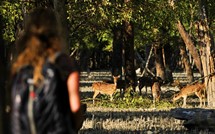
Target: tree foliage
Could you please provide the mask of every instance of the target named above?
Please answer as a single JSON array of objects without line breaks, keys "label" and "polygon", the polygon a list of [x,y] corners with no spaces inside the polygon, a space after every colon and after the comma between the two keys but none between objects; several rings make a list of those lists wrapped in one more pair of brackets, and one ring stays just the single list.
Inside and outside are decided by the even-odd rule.
[{"label": "tree foliage", "polygon": [[5,28],[3,29],[4,33],[3,36],[4,40],[9,41],[7,42],[11,42],[15,40],[15,28],[16,24],[19,20],[23,19],[22,14],[21,8],[21,4],[20,3],[12,2],[2,1],[0,7],[0,12],[3,17],[4,25]]},{"label": "tree foliage", "polygon": [[[132,21],[134,25],[135,43],[135,48],[140,50],[143,49],[146,44],[150,44],[160,38],[163,44],[169,43],[174,46],[177,46],[177,41],[175,39],[180,37],[175,25],[177,20],[181,20],[183,23],[186,29],[192,37],[195,43],[196,38],[195,35],[194,23],[199,17],[199,4],[194,0],[174,1],[174,11],[171,5],[172,0],[151,0],[145,1],[139,0],[131,1],[125,4],[123,0],[98,0],[94,1],[90,0],[68,0],[66,4],[67,11],[69,23],[69,32],[70,44],[71,48],[76,48],[80,49],[83,48],[83,43],[88,45],[84,45],[89,49],[97,49],[99,48],[103,51],[112,51],[113,34],[111,28],[121,23],[125,20]],[[4,25],[4,40],[8,42],[14,41],[16,37],[16,30],[17,26],[23,19],[24,13],[30,9],[34,7],[33,3],[14,0],[13,1],[3,0],[0,5],[0,12],[3,17]],[[215,5],[213,0],[208,0],[207,11],[209,24],[211,28],[211,32],[214,33],[215,29],[215,13],[214,9]]]},{"label": "tree foliage", "polygon": [[30,1],[28,1],[24,2],[16,0],[10,0],[12,1],[4,0],[0,2],[0,13],[3,17],[4,28],[3,31],[4,31],[3,38],[5,41],[9,43],[15,41],[17,32],[17,28],[23,27],[23,23],[22,23],[24,16],[32,7],[33,9],[34,3]]}]

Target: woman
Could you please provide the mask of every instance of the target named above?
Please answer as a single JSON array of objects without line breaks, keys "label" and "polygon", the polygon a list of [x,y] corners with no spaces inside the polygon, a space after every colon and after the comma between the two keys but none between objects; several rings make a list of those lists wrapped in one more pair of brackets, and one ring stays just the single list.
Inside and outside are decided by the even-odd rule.
[{"label": "woman", "polygon": [[[33,10],[28,17],[24,33],[20,38],[17,45],[20,46],[24,46],[23,49],[18,56],[16,60],[12,66],[12,71],[13,84],[18,84],[14,80],[19,73],[21,69],[27,66],[31,66],[33,69],[33,83],[35,87],[39,87],[40,83],[45,79],[42,73],[43,67],[47,60],[56,65],[58,70],[59,70],[62,81],[66,84],[68,91],[69,104],[71,112],[73,113],[73,119],[75,123],[75,130],[81,129],[82,121],[82,115],[80,98],[79,91],[79,70],[74,59],[72,59],[67,55],[62,53],[61,50],[62,45],[57,19],[54,12],[52,10],[44,8],[38,8]],[[13,133],[22,133],[22,121],[19,121],[12,124],[12,129]],[[13,115],[17,115],[16,111],[14,110],[16,106],[12,106],[12,119],[12,121],[14,117],[15,119],[20,118]],[[58,133],[53,131],[53,127],[51,131],[51,129],[47,128],[48,129],[42,133]],[[66,126],[60,133],[68,133]],[[37,128],[37,123],[35,129],[37,129],[33,131],[39,132],[41,128]],[[14,94],[12,98],[15,105],[16,102]],[[15,90],[11,92],[16,92]],[[65,99],[64,97],[60,99]]]}]

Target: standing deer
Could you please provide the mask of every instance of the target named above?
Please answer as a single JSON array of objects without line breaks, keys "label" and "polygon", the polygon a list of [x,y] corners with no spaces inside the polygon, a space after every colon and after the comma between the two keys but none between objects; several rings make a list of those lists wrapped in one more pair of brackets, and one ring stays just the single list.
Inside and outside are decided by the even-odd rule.
[{"label": "standing deer", "polygon": [[[173,103],[176,103],[174,102],[182,97],[183,99],[183,103],[182,107],[185,107],[186,105],[186,101],[187,97],[193,94],[194,94],[198,97],[200,102],[199,106],[201,107],[202,105],[202,100],[204,99],[205,95],[203,92],[205,92],[205,84],[203,83],[196,83],[192,85],[188,85],[182,88],[179,93],[178,93],[174,95],[172,101],[173,99]],[[205,99],[204,101],[204,106],[205,104]]]},{"label": "standing deer", "polygon": [[[126,82],[127,81],[120,79],[118,79],[117,81],[117,85],[116,89],[120,89],[120,93],[121,95],[124,91],[125,93],[126,85],[127,87]],[[115,82],[112,80],[103,80],[103,82],[110,84]]]},{"label": "standing deer", "polygon": [[94,104],[96,96],[100,93],[103,94],[110,95],[110,99],[112,102],[113,98],[113,94],[115,93],[117,86],[117,80],[121,77],[119,76],[113,76],[114,83],[112,84],[104,82],[97,82],[92,84],[92,88],[94,92],[93,99],[93,104]]},{"label": "standing deer", "polygon": [[138,81],[139,92],[140,96],[142,93],[142,88],[145,87],[146,91],[146,95],[147,93],[147,88],[148,86],[151,87],[151,90],[153,85],[155,82],[161,83],[159,84],[163,83],[163,81],[160,77],[156,76],[143,76],[139,78]]}]

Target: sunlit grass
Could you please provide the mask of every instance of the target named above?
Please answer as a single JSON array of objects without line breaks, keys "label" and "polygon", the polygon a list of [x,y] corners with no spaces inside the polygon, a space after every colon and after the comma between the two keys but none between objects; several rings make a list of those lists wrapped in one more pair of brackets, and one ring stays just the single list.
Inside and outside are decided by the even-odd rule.
[{"label": "sunlit grass", "polygon": [[82,102],[87,104],[89,108],[90,107],[101,107],[118,108],[145,108],[143,109],[152,108],[163,109],[167,109],[171,108],[175,106],[174,104],[169,101],[171,100],[166,99],[162,99],[154,104],[153,103],[152,98],[148,96],[139,95],[139,93],[126,93],[123,95],[119,93],[121,92],[117,92],[114,94],[114,98],[113,101],[110,101],[110,97],[107,95],[100,95],[96,98],[95,103],[96,104],[92,104],[92,99],[90,98],[82,100]]}]

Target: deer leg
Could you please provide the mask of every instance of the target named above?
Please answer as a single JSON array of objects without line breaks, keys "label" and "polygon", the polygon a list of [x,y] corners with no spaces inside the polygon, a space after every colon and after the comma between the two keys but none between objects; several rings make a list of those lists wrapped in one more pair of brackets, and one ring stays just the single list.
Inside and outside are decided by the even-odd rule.
[{"label": "deer leg", "polygon": [[146,90],[145,94],[147,97],[147,86],[145,86],[145,90]]},{"label": "deer leg", "polygon": [[160,100],[160,95],[161,97],[160,92],[159,90],[157,93],[157,98],[156,99],[158,103]]},{"label": "deer leg", "polygon": [[142,89],[139,85],[139,95],[143,94],[142,93],[141,89],[142,91]]},{"label": "deer leg", "polygon": [[120,89],[120,95],[124,94],[123,93],[123,89],[121,87]]},{"label": "deer leg", "polygon": [[205,93],[203,96],[203,102],[204,108],[206,106],[206,102]]},{"label": "deer leg", "polygon": [[93,105],[95,102],[95,100],[96,96],[100,93],[98,91],[94,91],[93,100]]},{"label": "deer leg", "polygon": [[142,86],[141,88],[140,84],[140,82],[138,86],[139,90],[139,93],[141,93]]},{"label": "deer leg", "polygon": [[203,93],[203,97],[202,95],[203,100],[203,104],[205,108],[206,100],[206,96],[205,89],[202,90],[204,90]]},{"label": "deer leg", "polygon": [[110,101],[113,101],[113,97],[111,93],[110,97]]},{"label": "deer leg", "polygon": [[195,92],[196,95],[199,99],[199,103],[200,101],[199,107],[202,107],[202,98],[201,91],[197,92]]},{"label": "deer leg", "polygon": [[199,97],[200,104],[199,105],[201,108],[202,106],[202,99],[203,98]]},{"label": "deer leg", "polygon": [[187,96],[184,96],[183,99],[183,103],[182,107],[185,107],[186,106],[186,102]]}]

